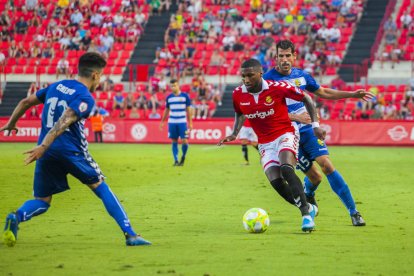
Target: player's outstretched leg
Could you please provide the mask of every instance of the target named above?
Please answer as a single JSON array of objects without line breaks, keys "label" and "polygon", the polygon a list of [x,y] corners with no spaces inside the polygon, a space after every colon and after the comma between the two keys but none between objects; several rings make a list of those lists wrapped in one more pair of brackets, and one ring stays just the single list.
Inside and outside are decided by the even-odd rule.
[{"label": "player's outstretched leg", "polygon": [[46,212],[50,206],[47,202],[39,199],[33,199],[27,201],[15,212],[10,213],[7,217],[3,235],[3,239],[6,245],[10,246],[14,246],[17,240],[18,223],[30,220],[32,217],[37,216]]},{"label": "player's outstretched leg", "polygon": [[365,222],[360,214],[357,210],[353,197],[350,191],[349,187],[339,172],[336,170],[327,176],[327,178],[333,191],[339,196],[341,200],[348,210],[351,217],[352,223],[355,226],[366,226]]},{"label": "player's outstretched leg", "polygon": [[14,246],[17,240],[18,224],[17,216],[13,211],[11,214],[10,212],[6,218],[6,221],[3,234],[3,241],[6,245],[10,247]]},{"label": "player's outstretched leg", "polygon": [[121,204],[117,198],[106,183],[102,182],[101,184],[96,187],[93,191],[102,201],[107,211],[115,220],[124,233],[126,240],[126,245],[131,246],[146,245],[150,245],[151,243],[143,239],[140,235],[136,234],[131,225],[128,217]]}]

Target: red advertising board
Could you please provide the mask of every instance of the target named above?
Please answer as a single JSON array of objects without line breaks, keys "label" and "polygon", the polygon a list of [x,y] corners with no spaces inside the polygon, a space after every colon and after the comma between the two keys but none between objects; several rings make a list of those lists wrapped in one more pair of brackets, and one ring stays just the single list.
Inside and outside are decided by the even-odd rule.
[{"label": "red advertising board", "polygon": [[[402,121],[325,121],[320,124],[327,132],[326,143],[333,145],[359,145],[414,146],[414,122]],[[159,121],[143,120],[119,120],[107,119],[104,125],[103,138],[105,142],[152,143],[169,143],[170,141],[167,136],[167,126],[161,131],[159,128]],[[189,137],[191,143],[202,144],[214,144],[232,131],[233,120],[204,120],[194,122],[194,129],[190,132]],[[8,136],[4,133],[0,134],[0,142],[10,141],[11,142],[32,142],[36,141],[40,133],[40,120],[22,120],[18,122],[19,131],[17,135]],[[91,133],[88,120],[85,125],[86,129],[86,133],[89,141],[93,141],[93,133]],[[8,121],[4,119],[0,119],[0,125],[3,125]]]}]

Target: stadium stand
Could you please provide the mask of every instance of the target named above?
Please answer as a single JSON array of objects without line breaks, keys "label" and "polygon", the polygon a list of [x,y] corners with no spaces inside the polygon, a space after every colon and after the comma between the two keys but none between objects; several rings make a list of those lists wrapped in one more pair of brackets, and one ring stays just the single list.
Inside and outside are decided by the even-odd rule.
[{"label": "stadium stand", "polygon": [[[85,51],[98,51],[107,58],[108,64],[104,71],[106,78],[96,95],[96,102],[100,109],[117,118],[157,118],[162,114],[165,97],[170,92],[168,82],[170,78],[179,78],[182,91],[188,93],[193,103],[195,119],[232,116],[231,91],[239,81],[239,68],[243,60],[252,57],[259,59],[265,69],[274,67],[275,41],[286,38],[296,43],[298,52],[298,66],[313,74],[325,85],[353,90],[363,87],[372,91],[378,96],[370,103],[365,104],[360,101],[348,100],[334,102],[316,99],[322,119],[365,119],[369,118],[412,119],[413,115],[412,92],[414,88],[407,79],[395,84],[372,82],[370,86],[367,78],[357,84],[356,79],[392,62],[398,70],[413,71],[400,60],[413,60],[412,32],[414,36],[414,23],[408,19],[414,13],[414,7],[409,0],[388,1],[350,0],[316,1],[300,0],[287,2],[282,0],[266,1],[235,0],[231,1],[135,1],[106,0],[88,1],[60,1],[53,3],[43,0],[38,0],[38,7],[25,6],[23,1],[10,1],[0,0],[0,23],[1,27],[0,54],[1,72],[7,82],[1,82],[3,103],[0,107],[0,115],[9,115],[7,106],[13,106],[18,99],[9,94],[17,88],[9,80],[29,79],[39,87],[56,78],[71,77],[77,73],[74,64]],[[368,55],[380,57],[380,63],[372,62],[372,67],[364,69],[364,57],[358,55],[360,48],[367,49]],[[377,40],[368,44],[360,43],[359,37],[378,32]],[[19,88],[21,96],[27,94],[30,84],[26,83]],[[383,24],[379,29],[368,15],[373,15]],[[36,118],[41,110],[26,113],[26,118]],[[386,20],[381,15],[393,14],[394,19]],[[351,75],[343,70],[351,68],[355,71]],[[386,36],[391,32],[396,37]]]}]

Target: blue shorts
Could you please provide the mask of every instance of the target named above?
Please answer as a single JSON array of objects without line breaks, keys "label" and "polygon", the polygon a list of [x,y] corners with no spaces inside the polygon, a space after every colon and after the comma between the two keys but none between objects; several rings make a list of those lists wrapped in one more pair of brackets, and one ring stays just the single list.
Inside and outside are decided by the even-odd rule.
[{"label": "blue shorts", "polygon": [[69,189],[67,178],[67,174],[70,174],[85,184],[93,184],[98,182],[104,178],[104,177],[97,164],[88,153],[78,152],[61,152],[48,150],[43,157],[36,161],[34,180],[34,197],[47,197],[57,193],[59,193]]},{"label": "blue shorts", "polygon": [[313,129],[310,128],[300,133],[299,149],[298,156],[298,161],[297,168],[303,171],[303,172],[307,172],[311,167],[313,162],[317,157],[325,155],[329,155],[328,151],[327,146],[324,141],[318,139],[314,134]]},{"label": "blue shorts", "polygon": [[176,139],[180,138],[183,139],[187,139],[188,137],[187,128],[187,124],[185,123],[169,123],[168,126],[168,137],[171,139]]}]

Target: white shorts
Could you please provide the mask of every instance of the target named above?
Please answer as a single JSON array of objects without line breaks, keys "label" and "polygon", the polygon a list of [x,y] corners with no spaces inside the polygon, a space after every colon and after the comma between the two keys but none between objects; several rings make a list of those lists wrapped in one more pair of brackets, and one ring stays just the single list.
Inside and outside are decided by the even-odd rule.
[{"label": "white shorts", "polygon": [[247,140],[251,142],[257,142],[258,140],[256,133],[255,133],[251,127],[247,127],[243,126],[240,130],[239,135],[239,139],[243,139]]},{"label": "white shorts", "polygon": [[264,144],[259,144],[258,146],[261,157],[261,161],[264,172],[270,167],[275,166],[280,166],[280,162],[279,157],[280,152],[288,150],[292,152],[297,159],[298,148],[299,144],[299,135],[291,132],[282,135],[275,140],[271,142]]}]

